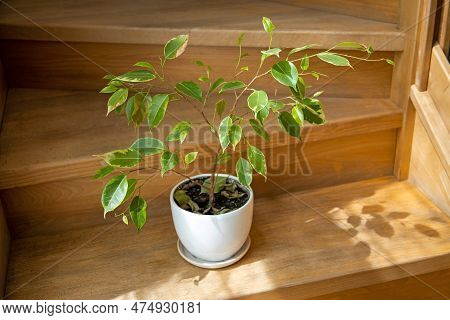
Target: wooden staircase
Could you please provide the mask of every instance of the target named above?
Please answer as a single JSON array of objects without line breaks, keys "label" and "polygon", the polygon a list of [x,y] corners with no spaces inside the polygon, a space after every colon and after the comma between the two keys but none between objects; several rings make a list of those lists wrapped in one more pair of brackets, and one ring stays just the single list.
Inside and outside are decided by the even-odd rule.
[{"label": "wooden staircase", "polygon": [[[87,299],[131,298],[136,299],[263,298],[298,298],[331,297],[368,286],[383,285],[406,279],[415,281],[413,292],[436,298],[449,297],[450,284],[439,277],[417,278],[433,273],[448,274],[450,266],[450,219],[442,207],[437,207],[409,182],[397,180],[399,145],[405,126],[405,104],[412,78],[416,47],[411,44],[418,28],[404,27],[419,14],[419,1],[392,1],[392,5],[380,5],[381,1],[365,0],[370,10],[342,10],[353,0],[339,1],[325,9],[322,1],[223,1],[185,1],[169,0],[162,2],[136,1],[132,4],[118,1],[59,1],[45,1],[14,0],[0,5],[0,53],[8,89],[0,136],[0,196],[12,243],[0,236],[4,256],[10,250],[5,293],[8,299]],[[319,63],[317,70],[330,76],[312,83],[312,90],[322,88],[328,122],[324,126],[306,128],[302,144],[289,138],[273,126],[271,144],[266,144],[251,136],[267,153],[269,177],[267,183],[255,176],[255,218],[251,233],[252,246],[247,256],[236,265],[217,271],[202,270],[187,264],[176,253],[176,238],[168,205],[168,192],[179,177],[170,174],[163,179],[155,175],[142,191],[150,206],[150,222],[140,234],[110,218],[105,224],[99,199],[103,183],[90,179],[101,162],[91,155],[129,146],[142,133],[124,125],[124,118],[104,117],[106,98],[98,94],[104,73],[126,71],[136,60],[156,61],[162,46],[170,37],[185,32],[190,32],[190,47],[167,69],[174,82],[197,77],[198,69],[191,61],[198,58],[212,65],[214,73],[232,77],[228,67],[236,55],[235,41],[240,32],[245,32],[245,49],[250,55],[247,61],[250,69],[258,63],[260,48],[266,40],[259,23],[262,15],[269,15],[278,27],[274,46],[295,47],[317,42],[324,48],[344,40],[374,44],[377,56],[397,60],[394,68],[386,64],[362,63],[344,72]],[[183,151],[214,148],[210,133],[197,129],[183,145]],[[165,123],[171,125],[179,118],[198,121],[188,104],[178,102],[171,105],[176,112],[166,117]],[[212,160],[207,154],[191,172],[204,172]],[[266,79],[256,85],[274,94],[274,82]],[[161,135],[169,126],[163,126],[152,135]]]}]

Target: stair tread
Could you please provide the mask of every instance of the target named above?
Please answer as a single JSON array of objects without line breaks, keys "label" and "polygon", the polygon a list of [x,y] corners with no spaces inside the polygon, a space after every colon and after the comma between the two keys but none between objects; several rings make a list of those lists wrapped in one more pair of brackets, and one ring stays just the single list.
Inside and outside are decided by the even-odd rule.
[{"label": "stair tread", "polygon": [[309,191],[255,199],[254,220],[251,233],[252,245],[246,256],[238,263],[222,270],[210,271],[191,266],[178,256],[176,245],[177,239],[168,208],[168,189],[149,200],[151,222],[138,234],[121,223],[15,240],[12,244],[7,287],[8,299],[110,299],[114,298],[145,299],[208,299],[235,298],[244,296],[265,297],[275,290],[294,290],[295,298],[306,298],[397,279],[413,275],[450,268],[450,218],[436,207],[413,186],[407,182],[399,182],[389,177],[385,177]]},{"label": "stair tread", "polygon": [[167,0],[163,2],[145,1],[135,1],[131,3],[115,0],[94,2],[85,0],[75,2],[67,0],[56,3],[50,0],[40,1],[38,6],[31,0],[10,0],[7,5],[0,6],[0,38],[11,39],[44,40],[56,41],[55,37],[67,41],[162,44],[171,37],[182,32],[189,32],[192,45],[225,46],[235,45],[237,36],[242,32],[246,33],[246,46],[266,46],[267,36],[262,29],[260,20],[262,16],[270,16],[277,26],[278,31],[274,41],[275,46],[290,47],[299,46],[309,42],[318,43],[325,47],[329,47],[339,41],[358,41],[373,44],[377,50],[396,51],[404,49],[404,34],[398,31],[396,24],[374,21],[286,4],[258,0],[242,1],[233,0],[205,1],[189,0],[180,5],[180,0]]},{"label": "stair tread", "polygon": [[[105,118],[107,97],[94,92],[32,89],[10,89],[0,139],[1,150],[0,157],[0,189],[26,185],[70,177],[90,176],[98,167],[101,161],[92,155],[128,147],[137,138],[142,135],[142,131],[138,134],[132,126],[127,126],[125,118],[113,114]],[[401,127],[401,111],[389,99],[323,98],[327,123],[321,126],[307,127],[302,135],[307,142],[396,128]],[[162,133],[167,134],[171,126],[180,120],[188,120],[199,123],[199,116],[190,105],[184,102],[172,102],[160,127],[152,132],[153,136],[162,139]],[[188,137],[182,146],[183,150],[190,150],[215,143],[209,130],[204,126],[199,126]],[[266,122],[266,128],[271,134],[270,148],[280,144],[295,143],[296,139],[290,139],[282,132],[275,118],[269,118]],[[255,136],[250,128],[246,128],[250,137]],[[214,111],[209,106],[207,110]]]}]

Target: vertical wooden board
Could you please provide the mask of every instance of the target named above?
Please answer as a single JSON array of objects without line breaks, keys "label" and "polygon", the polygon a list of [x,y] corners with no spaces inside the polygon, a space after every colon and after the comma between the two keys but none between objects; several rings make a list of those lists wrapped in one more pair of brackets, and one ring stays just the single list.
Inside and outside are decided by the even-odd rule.
[{"label": "vertical wooden board", "polygon": [[3,68],[2,62],[0,59],[0,130],[2,126],[2,122],[5,107],[6,103],[7,90],[7,86],[6,79]]},{"label": "vertical wooden board", "polygon": [[422,122],[419,117],[416,117],[411,156],[410,181],[414,184],[442,210],[450,215],[450,180],[431,141],[430,140]]},{"label": "vertical wooden board", "polygon": [[400,4],[400,0],[390,0],[386,1],[374,0],[335,0],[331,1],[327,0],[275,0],[275,1],[309,8],[322,10],[337,13],[353,16],[361,18],[391,23],[397,23],[399,14]]},{"label": "vertical wooden board", "polygon": [[417,39],[418,33],[418,25],[421,0],[400,0],[400,6],[399,29],[405,33],[406,42],[404,50],[396,54],[395,59],[395,67],[393,73],[391,91],[391,100],[404,111],[403,123],[402,128],[399,132],[394,167],[394,174],[398,179],[403,180],[408,178],[408,173],[412,135],[414,127],[414,119],[415,113],[414,108],[409,100],[410,87],[414,81],[415,72],[417,57],[417,51],[418,43]]},{"label": "vertical wooden board", "polygon": [[7,268],[9,254],[10,238],[2,206],[0,201],[0,300],[3,296],[5,291],[5,284]]},{"label": "vertical wooden board", "polygon": [[433,49],[432,57],[431,58],[430,71],[428,85],[428,90],[434,102],[436,108],[447,128],[447,130],[450,130],[450,65],[441,48],[437,44]]}]

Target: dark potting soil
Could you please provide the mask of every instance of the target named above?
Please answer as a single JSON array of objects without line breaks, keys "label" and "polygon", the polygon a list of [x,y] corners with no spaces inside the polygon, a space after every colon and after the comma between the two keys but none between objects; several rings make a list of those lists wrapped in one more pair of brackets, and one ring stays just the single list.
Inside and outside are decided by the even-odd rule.
[{"label": "dark potting soil", "polygon": [[[227,179],[226,183],[231,185],[231,183],[236,185],[236,192],[244,194],[240,197],[236,198],[228,198],[222,194],[223,189],[216,193],[214,199],[213,208],[220,211],[224,209],[229,209],[224,212],[216,213],[212,210],[210,210],[206,213],[202,213],[208,208],[209,202],[209,193],[201,193],[202,188],[200,185],[208,178],[199,178],[188,181],[179,186],[177,190],[184,190],[191,200],[195,202],[199,207],[199,211],[194,213],[209,215],[222,214],[242,207],[249,199],[249,194],[245,187],[244,187],[238,182],[230,178]],[[194,212],[190,207],[182,207],[186,210]]]}]

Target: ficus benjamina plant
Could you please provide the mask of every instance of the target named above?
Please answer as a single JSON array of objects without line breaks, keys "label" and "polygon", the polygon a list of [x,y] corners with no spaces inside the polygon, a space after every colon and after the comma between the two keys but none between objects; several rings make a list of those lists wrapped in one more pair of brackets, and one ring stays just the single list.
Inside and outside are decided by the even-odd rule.
[{"label": "ficus benjamina plant", "polygon": [[[219,166],[231,160],[230,149],[234,150],[239,143],[246,144],[246,155],[241,154],[235,165],[235,173],[240,183],[248,187],[252,182],[253,171],[267,178],[267,168],[264,153],[248,141],[242,128],[249,124],[255,134],[267,141],[270,137],[263,124],[271,112],[274,114],[283,130],[290,136],[301,139],[301,127],[307,123],[320,126],[326,121],[322,103],[319,98],[323,91],[309,93],[306,79],[316,80],[325,75],[313,70],[313,62],[319,60],[337,67],[352,67],[351,60],[382,61],[393,64],[390,59],[369,59],[374,51],[372,46],[353,42],[341,42],[329,49],[312,54],[305,54],[307,49],[317,48],[317,45],[311,44],[289,50],[272,46],[272,38],[276,27],[269,18],[262,17],[263,30],[268,34],[268,47],[261,52],[259,65],[250,81],[246,82],[240,79],[242,74],[252,72],[244,63],[247,54],[243,50],[244,33],[237,40],[238,55],[234,66],[229,66],[235,70],[233,79],[211,78],[212,67],[199,60],[193,62],[205,71],[196,81],[187,79],[177,83],[170,83],[166,77],[165,66],[184,53],[188,45],[189,35],[179,35],[169,40],[165,45],[157,67],[145,60],[133,64],[136,69],[121,75],[107,75],[108,84],[99,92],[110,95],[107,104],[107,113],[125,114],[128,122],[136,127],[146,124],[149,129],[156,128],[163,120],[166,112],[172,101],[182,99],[189,103],[209,127],[220,146],[216,153],[207,183],[202,186],[209,194],[209,206],[214,207],[215,194],[219,191],[218,184],[224,185],[224,181],[217,176]],[[127,149],[115,150],[101,155],[106,165],[97,171],[94,178],[99,179],[116,172],[115,176],[107,182],[103,190],[101,201],[105,216],[119,208],[121,212],[114,214],[128,224],[129,216],[138,230],[142,229],[147,219],[147,203],[140,195],[140,190],[149,179],[140,180],[127,177],[129,173],[145,167],[141,167],[146,157],[158,156],[160,165],[156,169],[163,175],[170,171],[190,178],[174,169],[182,162],[188,167],[197,159],[198,151],[187,153],[182,157],[166,145],[165,140],[182,144],[194,125],[188,121],[180,121],[172,127],[164,141],[153,137],[144,137],[136,140]],[[271,97],[265,91],[254,87],[255,80],[266,76],[275,79],[278,84],[289,88],[291,94],[283,98]],[[334,49],[349,49],[365,52],[364,57],[355,56],[340,53]],[[214,119],[209,119],[204,111],[211,99],[215,102]],[[228,107],[223,95],[227,92],[234,93],[232,102]],[[237,107],[240,103],[247,104],[246,114],[238,114]],[[186,202],[192,208],[196,207],[185,194],[181,194],[179,199]],[[163,92],[152,95],[152,87],[164,88]],[[284,58],[279,57],[284,50]]]}]

